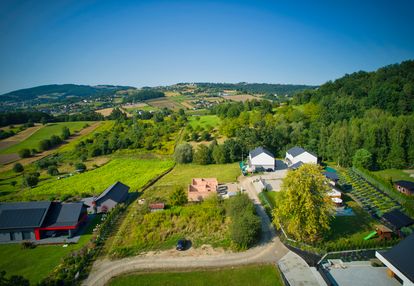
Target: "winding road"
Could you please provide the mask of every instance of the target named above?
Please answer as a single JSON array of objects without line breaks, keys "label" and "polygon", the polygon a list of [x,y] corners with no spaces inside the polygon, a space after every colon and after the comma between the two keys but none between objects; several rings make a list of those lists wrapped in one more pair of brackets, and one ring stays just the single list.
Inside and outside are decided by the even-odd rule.
[{"label": "winding road", "polygon": [[89,276],[83,283],[83,285],[94,286],[101,286],[106,285],[111,278],[124,274],[138,271],[175,270],[186,270],[192,268],[214,268],[252,264],[271,263],[276,263],[290,251],[281,243],[269,218],[260,202],[254,189],[251,183],[251,178],[247,177],[239,177],[239,183],[247,193],[255,205],[258,214],[261,218],[262,224],[262,233],[261,240],[258,245],[246,251],[237,253],[227,252],[216,254],[206,254],[195,256],[186,256],[185,251],[178,257],[172,257],[164,255],[161,253],[150,256],[138,256],[112,261],[108,259],[104,259],[96,261]]}]

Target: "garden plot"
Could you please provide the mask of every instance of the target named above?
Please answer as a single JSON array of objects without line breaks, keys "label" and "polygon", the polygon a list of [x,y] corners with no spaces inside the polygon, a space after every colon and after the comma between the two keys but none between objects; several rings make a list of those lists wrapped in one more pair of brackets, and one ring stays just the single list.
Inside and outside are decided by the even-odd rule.
[{"label": "garden plot", "polygon": [[372,215],[380,217],[385,213],[395,209],[401,209],[400,204],[391,198],[386,194],[366,181],[365,179],[350,169],[346,170],[348,171],[340,173],[341,183],[346,184],[352,186],[350,193],[359,204],[367,211]]}]

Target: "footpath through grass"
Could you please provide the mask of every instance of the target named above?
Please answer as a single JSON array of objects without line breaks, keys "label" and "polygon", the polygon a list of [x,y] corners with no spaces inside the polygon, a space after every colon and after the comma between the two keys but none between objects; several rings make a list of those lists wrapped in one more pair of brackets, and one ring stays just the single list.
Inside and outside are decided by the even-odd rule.
[{"label": "footpath through grass", "polygon": [[49,139],[53,135],[61,136],[62,131],[62,127],[67,126],[73,134],[76,131],[80,131],[87,124],[92,124],[93,122],[78,121],[80,122],[69,122],[51,123],[44,126],[29,137],[25,140],[15,145],[9,147],[0,151],[0,154],[11,154],[18,153],[18,151],[25,148],[32,149],[38,149],[39,145],[39,142],[45,139]]},{"label": "footpath through grass", "polygon": [[248,286],[252,285],[259,286],[279,286],[283,285],[278,270],[272,265],[258,265],[253,266],[247,266],[235,268],[228,268],[217,270],[186,272],[154,273],[148,273],[136,274],[118,277],[110,281],[109,286],[126,286],[130,285],[151,286],[162,286],[166,285],[171,286],[208,286],[212,285],[243,286]]}]

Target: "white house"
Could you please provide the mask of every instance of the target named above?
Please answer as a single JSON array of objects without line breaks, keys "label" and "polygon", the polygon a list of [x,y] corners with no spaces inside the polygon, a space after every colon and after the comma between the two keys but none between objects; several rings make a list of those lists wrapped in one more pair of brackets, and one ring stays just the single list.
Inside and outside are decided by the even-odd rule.
[{"label": "white house", "polygon": [[414,234],[412,234],[406,238],[389,250],[384,252],[376,251],[376,256],[388,269],[388,273],[390,277],[395,277],[403,286],[409,285],[414,286],[414,269],[412,259],[414,256]]},{"label": "white house", "polygon": [[249,171],[254,172],[254,171],[267,170],[271,169],[273,171],[275,168],[275,159],[273,154],[269,151],[262,147],[258,147],[249,152],[248,161]]},{"label": "white house", "polygon": [[287,151],[285,159],[287,164],[289,167],[294,169],[305,163],[312,163],[317,164],[317,157],[315,154],[311,153],[300,147],[295,146]]}]

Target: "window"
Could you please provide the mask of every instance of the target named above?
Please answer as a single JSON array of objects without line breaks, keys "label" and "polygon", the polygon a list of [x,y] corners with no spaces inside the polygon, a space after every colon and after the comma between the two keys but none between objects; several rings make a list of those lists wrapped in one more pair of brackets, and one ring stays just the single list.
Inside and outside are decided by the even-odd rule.
[{"label": "window", "polygon": [[23,231],[25,232],[22,232],[22,236],[23,240],[30,240],[31,238],[31,232],[27,231]]},{"label": "window", "polygon": [[13,241],[15,240],[15,233],[14,232],[10,232],[10,240]]}]

